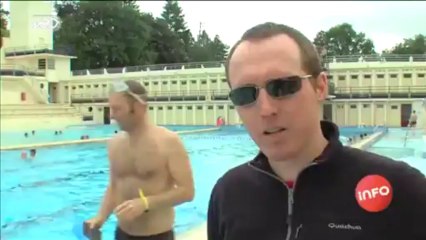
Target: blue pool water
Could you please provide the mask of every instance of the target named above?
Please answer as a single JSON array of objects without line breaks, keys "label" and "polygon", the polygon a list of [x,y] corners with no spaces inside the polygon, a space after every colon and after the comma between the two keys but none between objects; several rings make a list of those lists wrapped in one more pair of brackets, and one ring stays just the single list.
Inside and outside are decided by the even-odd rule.
[{"label": "blue pool water", "polygon": [[[369,151],[392,158],[396,160],[403,161],[414,167],[418,169],[426,175],[426,143],[423,137],[423,132],[418,131],[414,133],[410,130],[407,135],[407,129],[389,129],[387,134],[368,149]],[[404,144],[405,138],[407,139],[406,144]]]},{"label": "blue pool water", "polygon": [[[0,152],[1,162],[1,227],[1,239],[14,240],[30,239],[35,240],[77,240],[72,231],[73,225],[77,219],[85,219],[93,216],[98,211],[99,205],[108,181],[108,168],[105,144],[86,144],[51,148],[42,148],[38,150],[37,157],[32,161],[23,161],[19,159],[20,151],[4,151]],[[181,136],[189,154],[193,170],[196,192],[195,199],[191,202],[178,206],[176,210],[176,232],[182,232],[196,226],[205,221],[208,202],[211,190],[218,178],[231,168],[249,160],[257,154],[257,148],[244,129],[235,127],[226,127],[219,131],[202,134],[186,135]],[[109,220],[102,229],[104,240],[111,240],[115,226],[116,220],[112,214]],[[365,132],[369,132],[373,129],[342,128],[341,134],[348,137]]]}]

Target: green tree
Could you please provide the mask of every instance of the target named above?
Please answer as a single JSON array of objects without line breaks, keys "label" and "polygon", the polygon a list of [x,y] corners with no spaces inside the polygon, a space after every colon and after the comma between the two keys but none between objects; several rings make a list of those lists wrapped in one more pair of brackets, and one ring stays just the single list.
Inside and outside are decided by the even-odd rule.
[{"label": "green tree", "polygon": [[63,9],[75,9],[59,16],[62,21],[61,28],[55,32],[55,45],[66,45],[71,46],[75,49],[78,59],[74,60],[73,65],[74,70],[75,69],[113,67],[118,67],[149,64],[154,62],[155,54],[149,47],[149,42],[151,29],[145,21],[146,17],[137,10],[133,4],[124,3],[119,1],[82,1],[77,3],[67,3],[76,5],[72,7],[63,7]]},{"label": "green tree", "polygon": [[169,27],[177,36],[182,43],[182,47],[186,54],[182,60],[180,61],[185,62],[189,60],[188,53],[194,42],[193,37],[190,31],[186,26],[185,17],[181,8],[179,5],[178,1],[174,0],[167,0],[162,13],[161,16],[165,21]]},{"label": "green tree", "polygon": [[361,32],[357,33],[349,23],[344,23],[333,27],[326,31],[320,31],[316,36],[314,40],[314,44],[316,45],[317,49],[322,51],[325,48],[327,55],[366,55],[375,53],[375,48],[372,40],[367,38],[364,33]]},{"label": "green tree", "polygon": [[403,39],[405,40],[401,43],[400,43],[395,46],[390,50],[385,50],[384,53],[401,54],[426,54],[426,36],[421,34],[417,34],[419,35],[415,35],[413,38]]},{"label": "green tree", "polygon": [[[8,23],[6,19],[9,14],[9,12],[3,9],[3,2],[0,2],[0,23],[1,21],[0,28],[0,34],[1,38],[4,37],[9,37],[9,30],[8,32],[7,27]],[[1,43],[1,47],[3,44],[2,39],[0,39]]]},{"label": "green tree", "polygon": [[229,48],[229,46],[228,46],[221,41],[219,35],[216,35],[212,42],[210,47],[211,49],[211,53],[213,56],[213,61],[223,61],[227,56]]},{"label": "green tree", "polygon": [[151,27],[151,33],[149,46],[156,54],[155,59],[153,63],[158,64],[172,63],[176,63],[183,62],[182,60],[186,58],[187,54],[182,46],[182,43],[175,33],[169,28],[167,23],[164,19],[160,18],[154,19],[150,14],[147,18],[147,22]]}]

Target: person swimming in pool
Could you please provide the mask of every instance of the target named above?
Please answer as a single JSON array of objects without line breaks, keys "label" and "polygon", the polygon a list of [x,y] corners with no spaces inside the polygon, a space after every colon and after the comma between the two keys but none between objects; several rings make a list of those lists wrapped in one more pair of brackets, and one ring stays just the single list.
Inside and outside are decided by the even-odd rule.
[{"label": "person swimming in pool", "polygon": [[108,151],[110,167],[109,183],[105,193],[103,201],[97,216],[87,221],[90,229],[100,228],[108,218],[113,211],[119,220],[115,233],[115,240],[130,239],[174,239],[173,225],[175,216],[174,207],[185,202],[192,201],[194,194],[194,187],[192,171],[187,153],[182,142],[177,134],[165,128],[157,126],[150,122],[147,113],[147,91],[138,81],[128,81],[113,83],[109,103],[112,117],[120,127],[122,131],[114,135],[108,143]]}]

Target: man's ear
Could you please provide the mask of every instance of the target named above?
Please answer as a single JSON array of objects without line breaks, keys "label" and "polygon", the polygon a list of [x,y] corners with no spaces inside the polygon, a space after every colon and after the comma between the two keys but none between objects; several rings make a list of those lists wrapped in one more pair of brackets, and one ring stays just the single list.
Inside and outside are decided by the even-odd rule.
[{"label": "man's ear", "polygon": [[315,80],[316,82],[315,86],[316,86],[315,90],[318,101],[324,101],[328,96],[328,80],[327,75],[325,72],[321,72]]}]

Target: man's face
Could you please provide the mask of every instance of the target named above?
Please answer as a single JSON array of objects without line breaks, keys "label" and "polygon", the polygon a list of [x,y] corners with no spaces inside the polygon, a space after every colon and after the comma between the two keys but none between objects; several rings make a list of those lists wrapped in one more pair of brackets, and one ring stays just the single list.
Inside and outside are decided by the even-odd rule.
[{"label": "man's face", "polygon": [[[237,111],[249,133],[260,149],[269,159],[277,161],[289,160],[297,156],[318,128],[320,123],[320,101],[326,97],[327,91],[327,79],[323,73],[317,79],[302,79],[301,89],[295,93],[279,99],[273,98],[262,88],[260,91],[256,102],[250,105],[237,107]],[[269,80],[292,76],[303,76],[311,74],[302,70],[300,51],[297,43],[286,35],[282,34],[277,36],[257,41],[245,41],[239,45],[232,56],[229,68],[230,87],[234,89],[249,84],[254,84],[263,88]],[[316,81],[315,89],[310,81]],[[271,133],[278,129],[285,129],[280,131]]]},{"label": "man's face", "polygon": [[136,111],[135,102],[131,100],[126,96],[122,93],[114,93],[109,97],[109,102],[111,118],[114,119],[122,130],[127,131],[131,130],[138,121],[142,121],[142,117],[138,117]]}]

